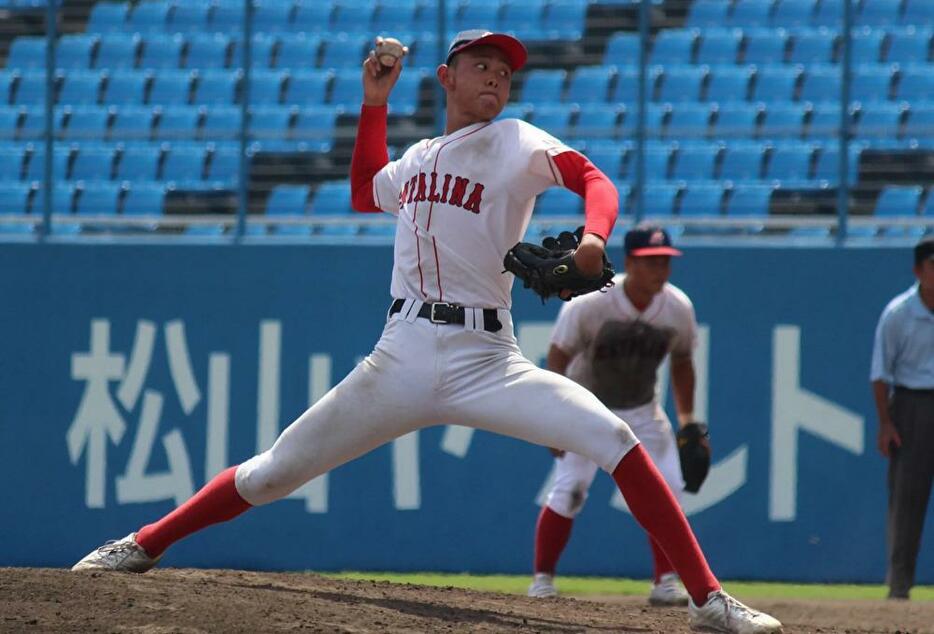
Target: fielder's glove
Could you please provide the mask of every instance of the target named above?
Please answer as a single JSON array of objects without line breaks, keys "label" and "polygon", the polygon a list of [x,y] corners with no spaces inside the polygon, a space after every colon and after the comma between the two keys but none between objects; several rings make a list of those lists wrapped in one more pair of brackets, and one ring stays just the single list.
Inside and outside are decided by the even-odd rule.
[{"label": "fielder's glove", "polygon": [[567,291],[562,299],[566,301],[576,296],[604,289],[613,285],[612,279],[615,273],[612,264],[604,257],[603,271],[596,277],[585,276],[578,268],[574,260],[574,254],[583,236],[583,227],[579,227],[574,233],[563,231],[556,238],[548,236],[544,239],[541,246],[525,242],[518,243],[506,253],[503,264],[506,270],[522,280],[525,288],[530,288],[544,300],[552,296],[561,296],[562,291]]},{"label": "fielder's glove", "polygon": [[677,438],[682,475],[685,482],[685,491],[692,493],[697,493],[708,474],[711,458],[709,444],[701,441],[709,436],[706,424],[693,422],[679,429],[677,433]]}]

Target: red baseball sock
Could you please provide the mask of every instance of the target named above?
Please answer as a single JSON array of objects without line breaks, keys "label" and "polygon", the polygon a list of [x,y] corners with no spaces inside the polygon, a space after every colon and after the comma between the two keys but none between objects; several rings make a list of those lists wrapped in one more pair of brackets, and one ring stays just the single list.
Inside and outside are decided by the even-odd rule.
[{"label": "red baseball sock", "polygon": [[207,526],[232,519],[252,507],[238,493],[235,486],[234,477],[237,467],[233,466],[221,472],[186,502],[155,523],[144,526],[137,532],[136,541],[150,557],[158,557],[170,546],[181,539]]},{"label": "red baseball sock", "polygon": [[562,516],[552,510],[547,505],[542,508],[536,528],[534,555],[534,573],[541,573],[554,574],[557,563],[569,539],[574,519]]},{"label": "red baseball sock", "polygon": [[720,584],[710,569],[686,518],[676,500],[659,472],[641,445],[637,445],[623,457],[612,475],[635,518],[663,550],[668,559],[674,567],[696,605],[704,605],[709,593],[720,589]]},{"label": "red baseball sock", "polygon": [[656,584],[660,582],[662,576],[667,574],[676,572],[673,565],[670,562],[664,552],[654,538],[649,536],[649,542],[651,549],[653,560],[654,576],[654,580]]}]

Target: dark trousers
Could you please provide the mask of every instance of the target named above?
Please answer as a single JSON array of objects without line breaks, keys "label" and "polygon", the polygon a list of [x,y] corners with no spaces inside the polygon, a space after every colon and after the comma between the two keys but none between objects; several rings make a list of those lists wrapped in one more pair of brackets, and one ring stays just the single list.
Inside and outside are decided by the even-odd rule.
[{"label": "dark trousers", "polygon": [[889,567],[887,577],[890,598],[907,598],[910,588],[914,585],[916,564],[926,511],[934,478],[934,390],[921,391],[896,388],[891,404],[892,418],[901,440],[901,447],[891,453],[888,475],[889,499],[887,537]]}]

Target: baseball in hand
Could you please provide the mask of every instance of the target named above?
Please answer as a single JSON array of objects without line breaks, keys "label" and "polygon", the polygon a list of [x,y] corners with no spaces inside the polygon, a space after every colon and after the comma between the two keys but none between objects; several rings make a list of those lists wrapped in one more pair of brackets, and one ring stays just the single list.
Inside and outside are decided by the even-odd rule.
[{"label": "baseball in hand", "polygon": [[382,66],[389,68],[394,67],[400,59],[408,53],[408,47],[404,46],[398,39],[377,37],[374,52],[376,58]]}]

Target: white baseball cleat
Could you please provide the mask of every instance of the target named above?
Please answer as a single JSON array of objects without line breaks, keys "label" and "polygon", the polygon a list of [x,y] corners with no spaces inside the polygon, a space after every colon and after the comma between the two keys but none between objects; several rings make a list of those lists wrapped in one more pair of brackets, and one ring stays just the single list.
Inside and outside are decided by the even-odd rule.
[{"label": "white baseball cleat", "polygon": [[556,597],[558,593],[554,585],[554,580],[553,576],[545,573],[536,573],[533,578],[533,581],[529,588],[527,593],[529,597],[538,598],[551,598]]},{"label": "white baseball cleat", "polygon": [[676,573],[666,573],[660,577],[659,583],[653,584],[648,600],[650,605],[657,606],[685,606],[688,604],[689,596]]},{"label": "white baseball cleat", "polygon": [[708,600],[703,606],[697,607],[691,599],[689,603],[689,624],[692,629],[704,631],[723,632],[731,634],[770,634],[782,632],[782,624],[774,618],[764,613],[751,609],[721,590],[712,592],[708,595]]},{"label": "white baseball cleat", "polygon": [[132,533],[121,540],[112,540],[91,552],[72,567],[71,571],[117,571],[139,573],[146,572],[155,566],[162,557],[151,558],[136,541],[136,533]]}]

